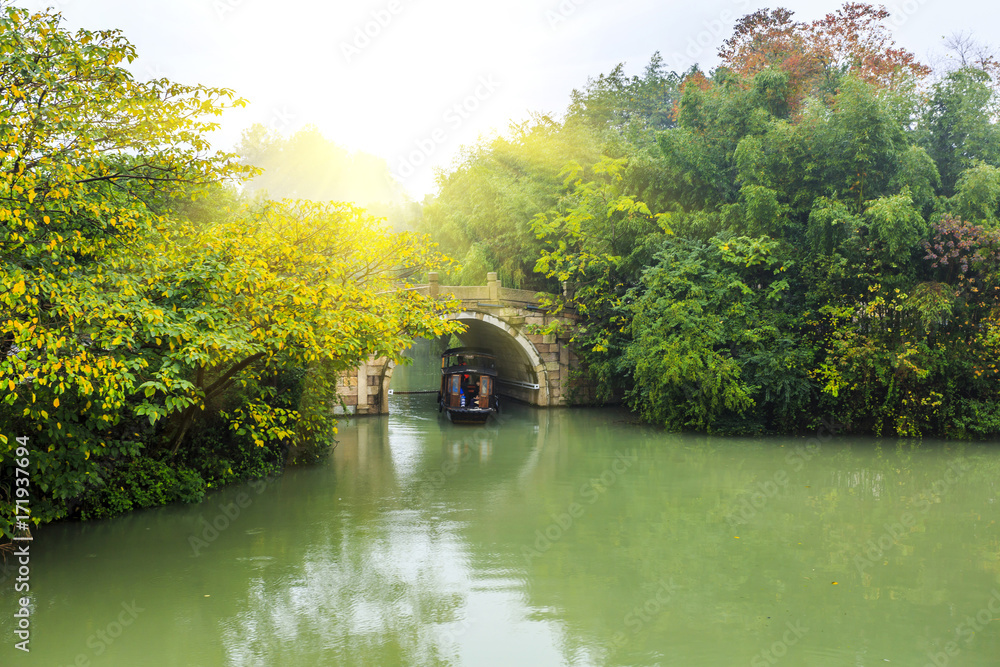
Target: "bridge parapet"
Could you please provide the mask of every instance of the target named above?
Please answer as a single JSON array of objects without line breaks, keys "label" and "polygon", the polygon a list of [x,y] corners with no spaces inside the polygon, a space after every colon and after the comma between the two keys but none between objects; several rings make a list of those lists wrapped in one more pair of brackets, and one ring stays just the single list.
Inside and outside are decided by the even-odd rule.
[{"label": "bridge parapet", "polygon": [[503,303],[507,305],[531,307],[539,307],[539,292],[502,287],[495,271],[488,273],[486,285],[466,286],[443,286],[439,284],[437,272],[430,272],[428,284],[415,286],[412,289],[428,296],[441,297],[449,296],[465,302]]},{"label": "bridge parapet", "polygon": [[[451,316],[467,325],[467,332],[459,337],[464,343],[492,349],[497,354],[501,393],[533,405],[547,407],[592,402],[594,393],[579,383],[578,376],[573,373],[579,366],[578,359],[568,346],[568,341],[555,334],[530,333],[532,324],[541,328],[557,319],[572,322],[577,318],[572,312],[558,319],[547,314],[540,307],[539,293],[503,287],[494,272],[489,272],[485,286],[441,286],[436,273],[430,273],[428,284],[407,288],[432,297],[455,298],[461,301],[461,311]],[[338,381],[338,392],[350,414],[383,414],[388,412],[388,394],[393,365],[385,358],[369,360],[357,369],[342,374]],[[339,406],[335,411],[344,412]]]}]

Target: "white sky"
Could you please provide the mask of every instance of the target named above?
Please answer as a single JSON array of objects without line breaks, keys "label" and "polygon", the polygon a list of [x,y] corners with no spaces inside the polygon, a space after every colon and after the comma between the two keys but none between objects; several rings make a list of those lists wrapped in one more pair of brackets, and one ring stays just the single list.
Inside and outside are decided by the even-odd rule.
[{"label": "white sky", "polygon": [[[333,142],[383,157],[411,195],[417,199],[434,190],[432,167],[448,167],[462,144],[469,144],[535,112],[562,114],[573,89],[624,61],[628,74],[638,74],[658,49],[671,69],[682,70],[696,60],[706,69],[714,65],[717,47],[727,38],[736,19],[763,6],[787,6],[799,20],[811,20],[842,5],[839,1],[778,0],[762,6],[758,0],[703,0],[696,2],[656,2],[652,0],[513,0],[486,3],[463,0],[277,0],[15,0],[15,4],[33,9],[52,6],[63,13],[68,28],[121,28],[140,53],[132,68],[139,77],[164,76],[179,82],[227,87],[251,101],[247,109],[228,113],[215,143],[217,148],[230,149],[247,126],[258,121],[288,134],[306,124],[314,124]],[[1000,43],[1000,3],[971,0],[889,0],[896,41],[926,62],[932,53],[942,53],[942,38],[963,29],[984,42]],[[357,37],[367,27],[372,36]]]}]

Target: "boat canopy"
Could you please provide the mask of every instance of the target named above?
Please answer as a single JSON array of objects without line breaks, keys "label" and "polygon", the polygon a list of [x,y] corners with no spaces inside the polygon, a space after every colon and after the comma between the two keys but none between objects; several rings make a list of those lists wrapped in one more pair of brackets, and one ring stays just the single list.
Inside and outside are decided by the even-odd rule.
[{"label": "boat canopy", "polygon": [[496,357],[488,350],[482,348],[468,347],[459,347],[446,350],[442,355],[442,373],[472,372],[496,376]]}]

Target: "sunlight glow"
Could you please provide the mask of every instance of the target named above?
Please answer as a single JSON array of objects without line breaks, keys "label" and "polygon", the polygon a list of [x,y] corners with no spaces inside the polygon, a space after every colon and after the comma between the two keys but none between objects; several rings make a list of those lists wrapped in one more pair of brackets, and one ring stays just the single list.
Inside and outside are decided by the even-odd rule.
[{"label": "sunlight glow", "polygon": [[[381,156],[411,196],[418,199],[434,190],[433,169],[451,166],[461,146],[498,132],[533,113],[558,114],[564,112],[570,91],[624,61],[630,74],[638,74],[653,52],[660,51],[669,67],[683,69],[695,61],[709,68],[735,20],[759,6],[750,0],[712,0],[692,6],[641,0],[605,4],[591,0],[510,0],[504,3],[471,3],[460,0],[371,0],[362,2],[291,0],[278,4],[256,0],[147,0],[140,5],[126,0],[34,0],[18,3],[33,9],[55,4],[71,27],[122,28],[140,53],[132,69],[140,77],[166,76],[180,82],[230,87],[250,101],[249,108],[228,113],[215,140],[222,149],[236,145],[244,128],[260,122],[286,135],[311,124],[339,145]],[[887,3],[897,41],[922,57],[939,47],[942,37],[960,29],[991,24],[1000,14],[995,3],[963,3],[961,13],[948,4],[900,0]],[[818,17],[841,3],[794,0],[780,3],[804,19]]]}]

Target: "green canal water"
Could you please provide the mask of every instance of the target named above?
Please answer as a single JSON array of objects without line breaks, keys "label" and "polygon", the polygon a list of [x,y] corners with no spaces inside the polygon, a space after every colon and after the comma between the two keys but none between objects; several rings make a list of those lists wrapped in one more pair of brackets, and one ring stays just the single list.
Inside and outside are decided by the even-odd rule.
[{"label": "green canal water", "polygon": [[[452,425],[438,417],[433,395],[394,395],[388,417],[356,419],[342,427],[339,444],[328,462],[315,468],[291,470],[278,480],[219,491],[197,506],[172,506],[103,522],[52,525],[37,531],[30,555],[30,654],[15,650],[16,573],[9,567],[0,588],[0,665],[242,666],[409,665],[826,665],[847,666],[1000,665],[1000,446],[848,438],[821,428],[813,437],[745,439],[676,435],[636,425],[618,411],[581,409],[540,410],[513,404],[485,428]],[[435,383],[433,372],[399,368],[392,380],[396,390]]]}]

